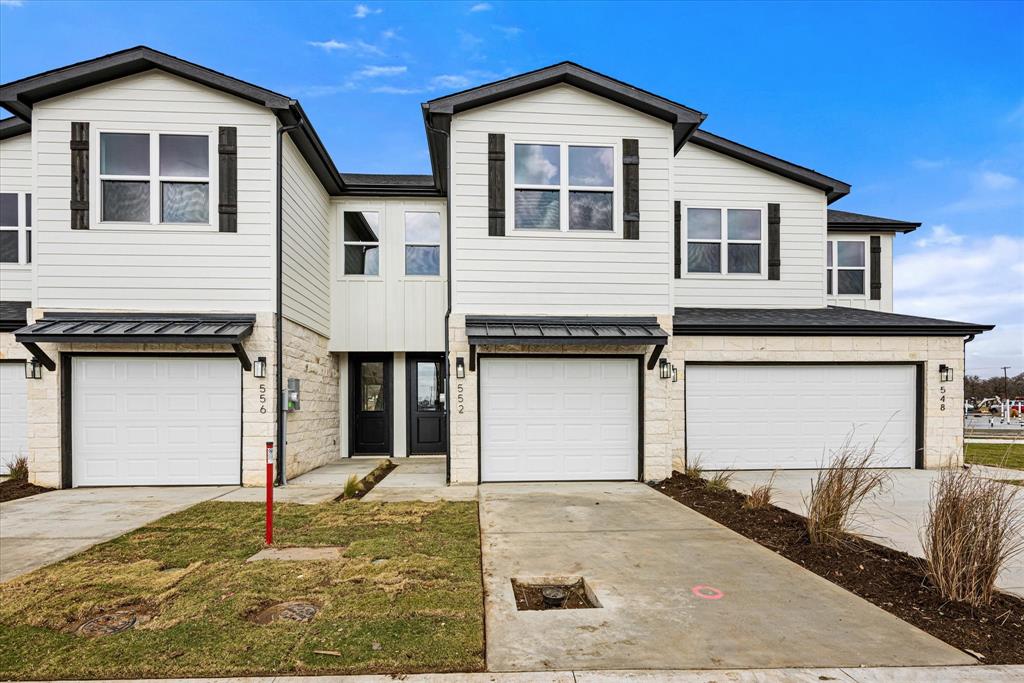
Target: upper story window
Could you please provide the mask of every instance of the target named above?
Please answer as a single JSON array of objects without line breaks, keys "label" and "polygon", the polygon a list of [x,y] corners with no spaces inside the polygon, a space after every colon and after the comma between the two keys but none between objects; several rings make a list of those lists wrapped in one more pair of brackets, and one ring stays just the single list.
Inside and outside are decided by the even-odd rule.
[{"label": "upper story window", "polygon": [[380,276],[380,213],[369,211],[345,211],[343,215],[344,263],[344,275]]},{"label": "upper story window", "polygon": [[24,193],[2,192],[0,196],[0,263],[11,264],[30,264],[32,259],[31,230],[31,193]]},{"label": "upper story window", "polygon": [[405,274],[411,276],[436,276],[440,275],[441,227],[440,214],[435,212],[405,212]]},{"label": "upper story window", "polygon": [[611,232],[615,230],[614,210],[616,180],[615,147],[597,145],[535,144],[515,143],[513,147],[513,181],[514,227],[518,230],[582,231]]},{"label": "upper story window", "polygon": [[764,237],[763,212],[759,209],[733,208],[687,208],[687,272],[692,273],[735,274],[755,275],[763,272],[762,262],[763,252],[762,244]]},{"label": "upper story window", "polygon": [[100,218],[102,222],[181,224],[210,224],[210,157],[211,135],[101,132],[99,169],[100,191]]},{"label": "upper story window", "polygon": [[862,240],[829,240],[826,244],[826,291],[828,295],[856,295],[861,296],[865,294],[866,262],[866,243]]}]

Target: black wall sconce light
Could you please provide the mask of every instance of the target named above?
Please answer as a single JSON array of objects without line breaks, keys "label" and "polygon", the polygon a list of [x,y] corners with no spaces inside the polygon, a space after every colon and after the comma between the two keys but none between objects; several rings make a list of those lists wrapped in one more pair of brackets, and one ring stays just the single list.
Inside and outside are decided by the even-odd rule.
[{"label": "black wall sconce light", "polygon": [[939,369],[940,381],[945,382],[949,382],[954,380],[953,368],[944,364],[940,364]]},{"label": "black wall sconce light", "polygon": [[24,371],[26,379],[41,379],[42,375],[42,364],[37,359],[33,358],[25,361],[25,367]]},{"label": "black wall sconce light", "polygon": [[672,366],[667,359],[663,358],[659,362],[659,371],[661,379],[670,379],[672,376],[672,372],[673,370]]},{"label": "black wall sconce light", "polygon": [[456,375],[457,379],[465,379],[465,366],[463,357],[456,357]]},{"label": "black wall sconce light", "polygon": [[252,370],[255,377],[258,378],[265,378],[267,371],[267,361],[266,357],[260,356],[254,361]]}]

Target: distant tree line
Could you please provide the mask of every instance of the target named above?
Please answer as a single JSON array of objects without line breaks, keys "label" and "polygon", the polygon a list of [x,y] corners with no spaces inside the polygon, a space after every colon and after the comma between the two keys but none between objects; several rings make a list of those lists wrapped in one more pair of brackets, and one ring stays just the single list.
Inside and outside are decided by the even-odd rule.
[{"label": "distant tree line", "polygon": [[1001,375],[983,379],[977,375],[966,375],[964,381],[966,397],[979,399],[988,398],[998,395],[1002,398],[1009,398],[1024,397],[1024,372],[1005,378]]}]

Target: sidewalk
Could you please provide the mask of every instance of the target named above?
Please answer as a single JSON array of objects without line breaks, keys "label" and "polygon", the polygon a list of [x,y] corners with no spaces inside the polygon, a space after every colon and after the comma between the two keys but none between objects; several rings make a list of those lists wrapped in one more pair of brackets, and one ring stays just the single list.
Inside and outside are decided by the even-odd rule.
[{"label": "sidewalk", "polygon": [[663,671],[641,670],[493,673],[378,675],[301,677],[271,677],[196,679],[156,679],[132,683],[301,683],[423,683],[735,683],[819,683],[824,680],[845,683],[998,683],[1024,680],[1024,666],[962,666],[958,667],[928,667],[781,669],[694,670]]}]

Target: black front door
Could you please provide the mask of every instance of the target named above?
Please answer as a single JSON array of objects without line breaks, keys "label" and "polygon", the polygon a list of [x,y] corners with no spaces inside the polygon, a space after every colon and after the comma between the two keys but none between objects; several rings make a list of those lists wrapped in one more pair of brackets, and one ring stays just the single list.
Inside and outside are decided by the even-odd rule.
[{"label": "black front door", "polygon": [[410,354],[407,359],[407,389],[409,418],[408,423],[409,454],[445,454],[447,433],[443,398],[444,386],[444,370],[443,357],[437,354],[423,355],[414,355]]},{"label": "black front door", "polygon": [[351,455],[372,454],[390,454],[392,450],[392,356],[388,354],[350,354],[350,451]]}]

